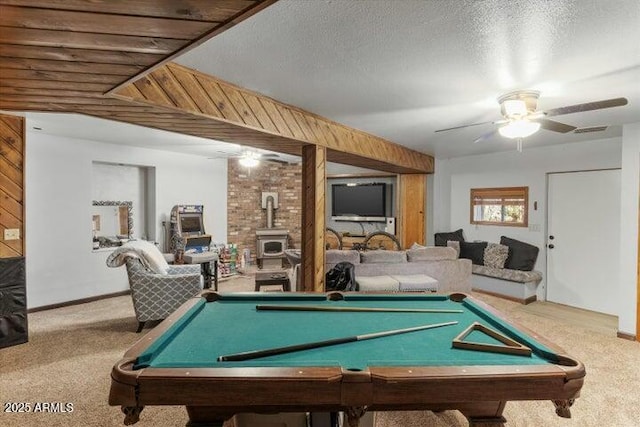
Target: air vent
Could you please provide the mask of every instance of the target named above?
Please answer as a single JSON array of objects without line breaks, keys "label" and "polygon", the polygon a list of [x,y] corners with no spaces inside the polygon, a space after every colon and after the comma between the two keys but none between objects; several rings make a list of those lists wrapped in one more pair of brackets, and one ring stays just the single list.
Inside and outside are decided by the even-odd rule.
[{"label": "air vent", "polygon": [[574,133],[581,133],[600,132],[605,130],[609,127],[607,126],[595,126],[591,127],[587,127],[581,128],[574,130]]}]

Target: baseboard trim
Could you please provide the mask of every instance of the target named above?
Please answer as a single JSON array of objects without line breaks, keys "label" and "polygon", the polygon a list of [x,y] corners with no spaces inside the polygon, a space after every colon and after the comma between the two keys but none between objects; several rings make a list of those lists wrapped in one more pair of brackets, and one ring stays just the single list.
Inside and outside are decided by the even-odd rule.
[{"label": "baseboard trim", "polygon": [[70,306],[87,303],[119,296],[129,295],[132,292],[128,290],[123,291],[91,297],[75,300],[54,304],[27,309],[27,313],[31,313]]},{"label": "baseboard trim", "polygon": [[633,341],[637,341],[637,339],[636,335],[625,333],[618,331],[617,333],[617,337],[623,339]]},{"label": "baseboard trim", "polygon": [[534,295],[525,299],[518,298],[502,294],[497,293],[476,288],[471,289],[475,292],[481,293],[508,300],[519,303],[525,305],[529,304],[537,300],[537,296]]}]

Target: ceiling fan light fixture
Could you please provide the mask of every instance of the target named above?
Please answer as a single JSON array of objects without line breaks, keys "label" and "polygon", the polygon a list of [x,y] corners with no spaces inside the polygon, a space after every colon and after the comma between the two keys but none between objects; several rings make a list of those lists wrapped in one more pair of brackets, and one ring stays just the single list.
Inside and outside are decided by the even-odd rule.
[{"label": "ceiling fan light fixture", "polygon": [[521,99],[513,99],[511,100],[505,100],[503,103],[505,113],[507,117],[525,117],[528,113],[527,107],[525,101]]},{"label": "ceiling fan light fixture", "polygon": [[259,161],[260,154],[256,152],[248,151],[246,151],[239,160],[240,165],[241,165],[248,168],[257,166],[260,162]]},{"label": "ceiling fan light fixture", "polygon": [[533,122],[526,120],[515,120],[502,127],[498,129],[499,133],[504,137],[512,139],[520,138],[524,138],[532,135],[537,132],[541,128],[541,124],[537,122]]}]

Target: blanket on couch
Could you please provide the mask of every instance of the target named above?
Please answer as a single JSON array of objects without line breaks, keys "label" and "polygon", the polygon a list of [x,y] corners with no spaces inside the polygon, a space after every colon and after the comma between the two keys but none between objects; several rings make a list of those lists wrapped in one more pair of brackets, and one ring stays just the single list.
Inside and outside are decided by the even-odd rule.
[{"label": "blanket on couch", "polygon": [[110,254],[106,261],[107,266],[112,267],[120,267],[126,263],[126,259],[130,257],[139,259],[144,266],[153,272],[164,275],[168,274],[169,266],[159,249],[151,242],[140,240],[135,241],[129,241]]}]

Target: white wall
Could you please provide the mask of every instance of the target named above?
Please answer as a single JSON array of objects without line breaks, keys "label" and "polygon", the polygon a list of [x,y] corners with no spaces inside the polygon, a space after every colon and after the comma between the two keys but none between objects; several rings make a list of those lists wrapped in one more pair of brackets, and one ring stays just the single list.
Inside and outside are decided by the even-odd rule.
[{"label": "white wall", "polygon": [[[440,160],[436,158],[436,169],[434,199],[434,231],[451,231],[463,227],[465,239],[498,242],[503,235],[538,246],[540,250],[535,269],[546,272],[546,195],[547,173],[554,172],[602,169],[621,167],[622,138],[607,139],[559,145],[549,147],[529,148],[525,146],[523,152],[513,151]],[[471,225],[469,218],[470,188],[499,187],[510,187],[512,186],[529,186],[529,228]],[[538,298],[543,300],[545,295],[545,285],[544,280],[538,288]],[[534,202],[537,202],[537,210],[534,210]]]},{"label": "white wall", "polygon": [[435,161],[434,173],[430,178],[432,182],[432,191],[431,195],[427,194],[427,198],[431,200],[426,204],[432,208],[427,211],[427,216],[432,218],[432,227],[427,229],[428,236],[426,241],[430,245],[434,245],[434,233],[439,232],[452,230],[451,225],[451,177],[449,165],[451,159],[442,159],[436,158]]},{"label": "white wall", "polygon": [[126,290],[128,286],[125,268],[109,269],[105,263],[109,251],[93,252],[91,243],[92,161],[155,167],[155,193],[156,209],[155,221],[156,236],[163,236],[162,221],[168,219],[172,207],[177,204],[201,204],[205,206],[204,218],[206,230],[218,242],[226,242],[227,228],[227,160],[209,160],[202,157],[105,143],[52,136],[28,130],[26,140],[25,182],[27,299],[29,308],[69,301]]},{"label": "white wall", "polygon": [[640,333],[636,329],[637,300],[638,234],[639,203],[640,195],[639,189],[640,183],[640,123],[623,126],[622,150],[621,193],[620,244],[620,296],[618,304],[620,308],[619,323],[619,331],[632,335]]},{"label": "white wall", "polygon": [[434,214],[434,208],[435,178],[434,174],[428,174],[426,180],[426,192],[425,209],[424,211],[426,216],[425,227],[425,234],[426,232],[425,241],[426,245],[433,246],[434,244],[434,238],[433,233],[435,221]]}]

